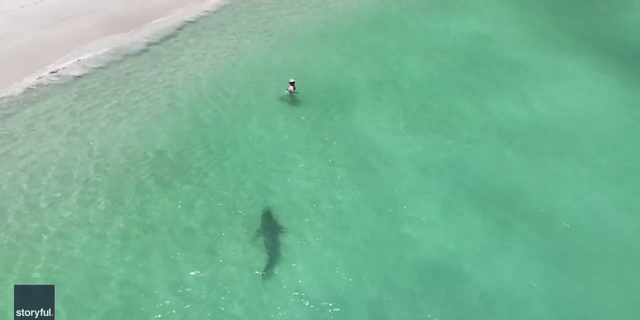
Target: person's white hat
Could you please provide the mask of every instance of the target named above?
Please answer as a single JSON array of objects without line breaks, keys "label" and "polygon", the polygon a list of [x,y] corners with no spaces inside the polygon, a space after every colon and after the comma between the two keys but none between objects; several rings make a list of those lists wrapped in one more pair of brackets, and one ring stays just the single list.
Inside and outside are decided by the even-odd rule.
[{"label": "person's white hat", "polygon": [[295,82],[295,80],[294,79],[290,79],[289,82]]}]

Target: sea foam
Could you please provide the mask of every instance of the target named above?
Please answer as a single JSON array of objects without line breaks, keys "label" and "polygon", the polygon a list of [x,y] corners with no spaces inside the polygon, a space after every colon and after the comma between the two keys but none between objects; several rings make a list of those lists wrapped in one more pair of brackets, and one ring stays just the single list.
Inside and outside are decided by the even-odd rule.
[{"label": "sea foam", "polygon": [[181,8],[162,18],[153,21],[139,28],[127,32],[106,37],[79,47],[54,63],[36,72],[22,81],[0,91],[0,99],[21,94],[30,89],[53,83],[63,83],[88,73],[95,69],[103,68],[111,63],[119,61],[129,56],[142,53],[150,46],[158,43],[174,34],[187,25],[194,22],[198,19],[213,12],[230,3],[232,0],[209,0],[202,3]]}]

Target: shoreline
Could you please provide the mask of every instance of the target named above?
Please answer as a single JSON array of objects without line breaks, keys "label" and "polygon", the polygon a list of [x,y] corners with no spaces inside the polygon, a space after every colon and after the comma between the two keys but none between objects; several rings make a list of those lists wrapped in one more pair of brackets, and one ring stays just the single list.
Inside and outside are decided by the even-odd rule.
[{"label": "shoreline", "polygon": [[160,41],[166,36],[176,31],[185,23],[192,22],[199,17],[228,2],[221,0],[141,0],[133,4],[124,0],[89,1],[85,0],[0,0],[0,64],[3,70],[0,74],[0,98],[21,93],[30,88],[47,83],[59,82],[82,75],[92,69],[101,67],[110,61],[116,60],[143,50],[150,44]]}]

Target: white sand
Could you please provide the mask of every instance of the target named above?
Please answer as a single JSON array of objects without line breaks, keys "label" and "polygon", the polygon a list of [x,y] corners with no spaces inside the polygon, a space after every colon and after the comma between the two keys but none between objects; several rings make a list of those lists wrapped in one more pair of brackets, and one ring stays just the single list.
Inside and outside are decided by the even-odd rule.
[{"label": "white sand", "polygon": [[213,1],[201,0],[0,0],[0,93],[11,86],[27,81],[39,72],[55,63],[77,48],[101,39],[141,28],[155,20],[173,14],[175,10],[187,7],[200,7]]}]

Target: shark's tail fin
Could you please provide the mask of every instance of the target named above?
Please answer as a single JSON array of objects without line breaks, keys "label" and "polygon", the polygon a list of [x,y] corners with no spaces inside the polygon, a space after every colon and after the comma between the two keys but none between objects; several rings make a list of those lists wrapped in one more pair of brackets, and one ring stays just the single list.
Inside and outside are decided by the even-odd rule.
[{"label": "shark's tail fin", "polygon": [[272,260],[269,260],[267,264],[264,268],[261,274],[262,278],[263,281],[267,280],[273,276],[273,275],[275,264]]}]

